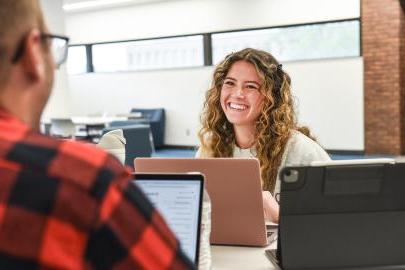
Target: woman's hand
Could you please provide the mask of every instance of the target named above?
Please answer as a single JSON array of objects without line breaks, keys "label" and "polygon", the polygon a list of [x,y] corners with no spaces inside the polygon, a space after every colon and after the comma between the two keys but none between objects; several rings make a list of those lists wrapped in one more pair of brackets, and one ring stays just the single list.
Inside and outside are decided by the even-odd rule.
[{"label": "woman's hand", "polygon": [[276,200],[275,199],[269,191],[262,191],[263,203],[264,213],[265,219],[266,221],[270,221],[276,223],[278,223],[279,219],[279,206]]}]

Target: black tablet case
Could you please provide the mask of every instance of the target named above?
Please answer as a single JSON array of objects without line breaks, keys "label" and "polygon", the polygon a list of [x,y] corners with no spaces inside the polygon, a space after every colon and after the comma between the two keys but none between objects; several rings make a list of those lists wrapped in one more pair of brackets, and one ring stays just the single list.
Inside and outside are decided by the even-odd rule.
[{"label": "black tablet case", "polygon": [[[405,265],[405,164],[369,164],[363,165],[322,166],[318,167],[286,167],[281,173],[280,221],[279,232],[278,255],[283,269],[334,269],[345,268],[356,269],[362,267],[377,269],[405,269],[397,265]],[[397,266],[393,268],[384,266]]]}]

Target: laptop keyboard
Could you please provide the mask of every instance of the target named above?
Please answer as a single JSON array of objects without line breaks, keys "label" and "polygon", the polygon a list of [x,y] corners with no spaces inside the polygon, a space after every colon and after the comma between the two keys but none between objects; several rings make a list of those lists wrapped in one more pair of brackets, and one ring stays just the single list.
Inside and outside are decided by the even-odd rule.
[{"label": "laptop keyboard", "polygon": [[266,234],[267,238],[269,244],[271,244],[275,241],[277,240],[278,232],[277,228],[273,227],[269,228],[271,227],[267,226]]},{"label": "laptop keyboard", "polygon": [[273,231],[267,231],[267,238],[273,237],[272,236],[276,233]]}]

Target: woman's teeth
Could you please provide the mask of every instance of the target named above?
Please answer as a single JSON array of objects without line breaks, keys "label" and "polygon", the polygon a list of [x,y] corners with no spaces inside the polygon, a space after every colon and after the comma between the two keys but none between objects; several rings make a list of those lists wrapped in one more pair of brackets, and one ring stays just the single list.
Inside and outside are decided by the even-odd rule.
[{"label": "woman's teeth", "polygon": [[229,103],[229,107],[232,109],[241,111],[247,109],[247,106],[245,105],[234,103]]}]

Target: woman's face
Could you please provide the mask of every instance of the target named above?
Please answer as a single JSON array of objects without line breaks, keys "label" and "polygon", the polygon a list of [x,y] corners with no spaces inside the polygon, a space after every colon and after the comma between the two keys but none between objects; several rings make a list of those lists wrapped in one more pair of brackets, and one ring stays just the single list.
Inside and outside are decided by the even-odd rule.
[{"label": "woman's face", "polygon": [[260,90],[262,82],[257,73],[254,65],[248,62],[242,60],[234,63],[226,76],[221,90],[221,94],[220,98],[221,106],[229,122],[236,126],[254,126],[261,113],[262,105],[263,107],[264,97]]}]

